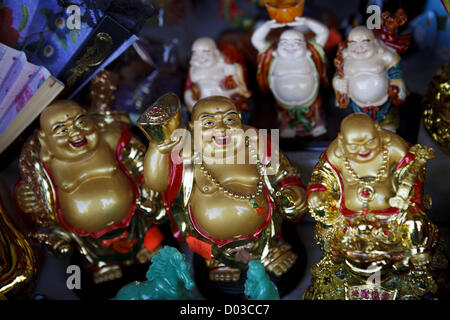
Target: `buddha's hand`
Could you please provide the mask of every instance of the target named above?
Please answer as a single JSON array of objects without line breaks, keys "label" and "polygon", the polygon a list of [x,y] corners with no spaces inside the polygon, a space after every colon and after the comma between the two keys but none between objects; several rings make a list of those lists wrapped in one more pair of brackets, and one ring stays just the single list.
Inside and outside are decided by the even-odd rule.
[{"label": "buddha's hand", "polygon": [[29,184],[23,183],[16,189],[16,201],[19,207],[23,212],[28,213],[32,213],[38,206],[38,201],[34,192]]},{"label": "buddha's hand", "polygon": [[177,137],[167,140],[162,143],[157,145],[156,147],[161,154],[166,154],[172,152],[172,151],[183,139],[183,137],[181,136],[177,136]]},{"label": "buddha's hand", "polygon": [[295,218],[301,213],[307,210],[307,206],[305,194],[304,189],[298,186],[288,186],[280,189],[277,194],[278,198],[278,202],[282,207],[286,214],[287,215],[293,218]]},{"label": "buddha's hand", "polygon": [[342,94],[347,94],[348,90],[348,86],[347,81],[346,79],[342,79],[338,77],[334,77],[336,78],[333,78],[333,88],[338,92]]},{"label": "buddha's hand", "polygon": [[292,22],[287,23],[287,25],[291,27],[302,26],[306,24],[307,20],[305,17],[295,17],[295,20]]},{"label": "buddha's hand", "polygon": [[288,24],[286,23],[278,23],[276,19],[272,19],[264,23],[261,27],[271,29],[284,27]]}]

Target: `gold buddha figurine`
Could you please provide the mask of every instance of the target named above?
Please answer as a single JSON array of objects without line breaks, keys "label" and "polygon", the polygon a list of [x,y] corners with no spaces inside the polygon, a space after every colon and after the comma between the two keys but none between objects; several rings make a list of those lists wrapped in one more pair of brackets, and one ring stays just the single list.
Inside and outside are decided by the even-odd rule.
[{"label": "gold buddha figurine", "polygon": [[156,226],[152,225],[154,215],[159,211],[154,198],[158,195],[144,187],[142,182],[143,161],[146,148],[132,135],[129,120],[124,114],[118,111],[107,111],[98,109],[90,114],[76,102],[68,100],[61,100],[53,103],[43,111],[40,117],[40,129],[31,136],[23,148],[19,163],[21,179],[16,190],[16,199],[22,211],[30,215],[39,228],[32,236],[56,254],[69,254],[74,250],[78,250],[88,271],[92,272],[94,284],[121,278],[123,266],[135,263],[146,263],[157,251],[163,236]]},{"label": "gold buddha figurine", "polygon": [[342,121],[339,135],[322,155],[312,174],[307,193],[307,199],[310,213],[317,222],[315,229],[315,238],[323,253],[322,259],[312,267],[312,284],[304,294],[304,299],[419,299],[426,293],[436,294],[437,285],[432,273],[435,268],[445,268],[447,263],[445,257],[437,250],[439,239],[437,228],[427,219],[424,200],[429,200],[423,193],[426,160],[434,158],[434,149],[417,145],[411,147],[399,136],[385,129],[365,114],[356,113],[348,116]]},{"label": "gold buddha figurine", "polygon": [[[179,118],[174,110],[181,108],[177,95],[170,94],[162,97],[140,117],[148,119],[164,110],[168,116],[161,117],[163,131],[142,127],[146,132],[165,132],[165,138],[158,141],[151,137],[144,165],[145,182],[149,188],[162,193],[164,203],[171,221],[174,234],[180,241],[186,241],[190,249],[204,258],[209,271],[209,279],[215,281],[238,281],[242,270],[246,269],[249,260],[259,259],[267,270],[278,276],[282,275],[295,264],[297,257],[288,243],[283,240],[280,233],[281,224],[283,219],[295,220],[303,217],[306,209],[305,190],[297,173],[285,156],[267,142],[258,137],[258,131],[241,123],[240,113],[231,99],[221,96],[213,96],[199,100],[193,107],[191,121],[181,140],[170,136],[170,132],[179,125]],[[272,175],[266,174],[272,169]],[[190,138],[193,134],[192,144]]]}]

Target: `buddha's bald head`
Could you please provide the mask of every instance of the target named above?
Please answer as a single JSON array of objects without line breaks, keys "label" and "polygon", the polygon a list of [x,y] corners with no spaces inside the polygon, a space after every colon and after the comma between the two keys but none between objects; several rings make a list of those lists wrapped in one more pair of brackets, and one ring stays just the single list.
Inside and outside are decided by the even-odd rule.
[{"label": "buddha's bald head", "polygon": [[238,112],[236,107],[232,100],[224,96],[211,96],[206,98],[200,99],[194,106],[192,112],[192,121],[199,120],[200,116],[206,114],[213,114],[226,112],[233,111]]},{"label": "buddha's bald head", "polygon": [[341,133],[344,135],[348,135],[352,134],[356,132],[361,132],[366,131],[375,132],[377,126],[376,122],[367,115],[363,113],[353,113],[348,116],[342,120],[340,127]]},{"label": "buddha's bald head", "polygon": [[348,48],[346,50],[352,59],[361,60],[367,59],[373,56],[377,51],[379,47],[379,43],[375,37],[373,32],[364,26],[360,26],[353,28],[348,37],[347,44]]},{"label": "buddha's bald head", "polygon": [[206,37],[201,37],[194,41],[192,48],[192,50],[213,50],[217,49],[216,43],[215,42],[212,38]]},{"label": "buddha's bald head", "polygon": [[375,39],[374,33],[371,30],[364,26],[358,26],[354,28],[353,28],[349,34],[348,37],[348,41],[353,41],[357,42],[366,41],[371,41]]},{"label": "buddha's bald head", "polygon": [[41,129],[48,133],[51,129],[51,126],[56,122],[60,121],[64,121],[73,116],[79,114],[86,113],[86,110],[81,107],[77,102],[70,100],[58,100],[51,104],[46,108],[42,112],[40,116],[40,125]]},{"label": "buddha's bald head", "polygon": [[198,39],[193,43],[192,48],[192,56],[190,62],[193,66],[200,68],[207,68],[212,66],[220,60],[220,53],[214,40],[207,37],[203,37]]}]

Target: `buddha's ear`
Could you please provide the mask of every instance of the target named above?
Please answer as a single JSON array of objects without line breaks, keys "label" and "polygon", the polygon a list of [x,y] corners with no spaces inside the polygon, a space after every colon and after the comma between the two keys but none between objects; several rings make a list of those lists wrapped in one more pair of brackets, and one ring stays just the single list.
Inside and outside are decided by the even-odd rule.
[{"label": "buddha's ear", "polygon": [[41,148],[40,149],[40,157],[43,162],[46,162],[50,160],[51,158],[51,154],[48,148],[46,141],[46,135],[44,131],[43,130],[39,130],[38,134],[38,138],[40,143]]},{"label": "buddha's ear", "polygon": [[343,137],[341,133],[339,133],[337,137],[337,148],[336,146],[335,153],[336,157],[341,158],[343,157],[345,152],[344,151],[344,144]]}]

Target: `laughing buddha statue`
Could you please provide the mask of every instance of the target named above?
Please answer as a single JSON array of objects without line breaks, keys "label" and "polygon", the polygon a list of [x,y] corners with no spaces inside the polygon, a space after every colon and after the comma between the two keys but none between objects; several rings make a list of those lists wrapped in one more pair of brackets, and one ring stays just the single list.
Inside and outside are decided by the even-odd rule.
[{"label": "laughing buddha statue", "polygon": [[426,162],[434,157],[433,149],[419,145],[411,146],[399,136],[385,129],[365,114],[357,113],[348,116],[342,121],[339,135],[322,155],[312,174],[307,193],[307,199],[310,213],[317,222],[314,237],[323,253],[322,259],[312,267],[312,284],[305,293],[304,299],[372,299],[376,300],[399,299],[420,299],[426,294],[435,294],[438,288],[432,272],[437,268],[445,268],[447,263],[445,257],[438,251],[439,238],[437,229],[427,218],[425,209],[427,197],[423,195]]},{"label": "laughing buddha statue", "polygon": [[379,123],[382,128],[395,132],[398,128],[400,121],[399,108],[405,101],[408,94],[400,62],[400,56],[394,49],[389,47],[382,41],[376,37],[373,31],[364,26],[357,26],[349,34],[347,41],[340,44],[336,59],[334,61],[337,71],[333,79],[333,85],[336,95],[336,105],[343,109],[350,106],[355,113],[362,112],[370,116]]},{"label": "laughing buddha statue", "polygon": [[[283,219],[295,220],[303,217],[306,209],[305,190],[297,172],[284,155],[279,152],[279,162],[274,160],[279,151],[275,151],[266,144],[258,153],[253,139],[245,139],[244,130],[257,130],[242,124],[239,112],[231,99],[220,96],[213,96],[199,100],[193,107],[191,121],[182,142],[171,134],[179,125],[179,116],[180,104],[176,95],[169,94],[162,97],[142,115],[138,123],[150,139],[144,165],[145,182],[149,188],[161,193],[171,221],[174,235],[188,244],[189,248],[205,259],[209,274],[209,280],[229,282],[238,281],[242,271],[247,269],[249,260],[259,259],[267,270],[278,276],[284,274],[295,264],[297,257],[290,245],[281,238],[281,223]],[[245,161],[242,165],[235,157],[239,151],[244,151]],[[186,143],[186,136],[193,135],[194,144]],[[267,175],[269,168],[273,171],[273,175]],[[176,160],[179,155],[182,160],[177,164]],[[215,158],[225,160],[215,162]],[[222,159],[221,154],[227,155]]]},{"label": "laughing buddha statue", "polygon": [[17,203],[23,212],[31,215],[38,228],[31,236],[49,248],[52,253],[59,255],[69,254],[77,249],[81,253],[86,270],[92,273],[94,284],[121,278],[123,266],[135,263],[146,263],[158,249],[163,236],[156,227],[152,224],[152,217],[158,210],[153,199],[157,194],[146,189],[141,183],[145,146],[132,135],[127,115],[119,111],[100,110],[89,113],[76,102],[68,100],[61,100],[53,103],[43,111],[40,117],[40,129],[35,132],[23,147],[19,165],[21,177],[16,192]]}]

